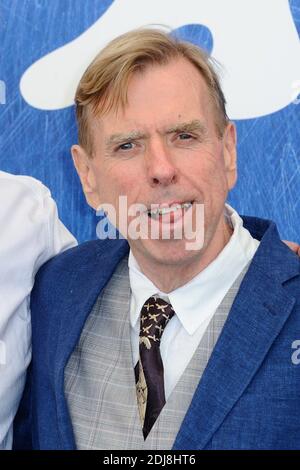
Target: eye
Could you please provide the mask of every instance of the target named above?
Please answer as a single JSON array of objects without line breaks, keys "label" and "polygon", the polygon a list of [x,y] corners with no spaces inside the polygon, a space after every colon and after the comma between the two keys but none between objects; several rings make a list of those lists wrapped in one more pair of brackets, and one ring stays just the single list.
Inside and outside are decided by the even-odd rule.
[{"label": "eye", "polygon": [[191,134],[185,133],[180,133],[178,136],[180,140],[188,140],[193,139],[193,136]]},{"label": "eye", "polygon": [[131,142],[128,142],[124,143],[120,145],[119,144],[118,150],[131,150],[133,149],[133,145],[135,145]]}]

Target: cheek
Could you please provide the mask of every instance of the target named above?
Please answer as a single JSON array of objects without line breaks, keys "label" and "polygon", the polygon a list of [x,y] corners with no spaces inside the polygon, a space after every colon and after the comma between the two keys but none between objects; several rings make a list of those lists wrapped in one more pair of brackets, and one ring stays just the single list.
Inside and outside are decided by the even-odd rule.
[{"label": "cheek", "polygon": [[223,194],[227,187],[227,176],[224,165],[223,153],[208,149],[203,151],[194,157],[189,166],[185,168],[185,174],[188,180],[206,195],[206,197],[210,194]]},{"label": "cheek", "polygon": [[125,162],[118,162],[115,164],[110,166],[110,168],[106,168],[99,176],[98,185],[100,192],[105,197],[110,199],[110,202],[118,203],[119,196],[127,196],[129,204],[135,193],[138,189],[141,178],[141,172],[137,171],[138,169],[132,165]]},{"label": "cheek", "polygon": [[130,195],[135,192],[135,191],[139,184],[139,179],[141,178],[141,174],[133,174],[130,170],[129,168],[123,169],[117,174],[112,182],[113,183],[115,192],[116,192],[121,195],[126,195],[130,200]]}]

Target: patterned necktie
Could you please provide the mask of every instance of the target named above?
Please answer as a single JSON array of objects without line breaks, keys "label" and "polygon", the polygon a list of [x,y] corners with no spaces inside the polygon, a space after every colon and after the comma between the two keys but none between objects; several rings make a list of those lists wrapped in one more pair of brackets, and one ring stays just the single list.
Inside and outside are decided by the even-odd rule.
[{"label": "patterned necktie", "polygon": [[156,296],[151,296],[144,304],[141,311],[140,333],[139,340],[139,360],[135,367],[135,374],[137,397],[144,438],[145,440],[147,436],[165,404],[164,379],[164,372],[163,365],[160,353],[160,342],[164,329],[169,321],[175,313],[171,304]]}]

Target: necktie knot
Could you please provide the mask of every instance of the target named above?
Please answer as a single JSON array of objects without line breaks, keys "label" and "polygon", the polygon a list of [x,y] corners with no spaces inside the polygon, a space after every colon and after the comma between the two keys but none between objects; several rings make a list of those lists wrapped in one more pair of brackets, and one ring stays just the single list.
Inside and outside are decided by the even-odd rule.
[{"label": "necktie knot", "polygon": [[160,345],[160,341],[164,330],[167,324],[174,314],[174,310],[171,304],[156,296],[151,296],[144,304],[141,311],[140,336],[140,345],[144,345],[149,350],[155,343],[158,347]]}]

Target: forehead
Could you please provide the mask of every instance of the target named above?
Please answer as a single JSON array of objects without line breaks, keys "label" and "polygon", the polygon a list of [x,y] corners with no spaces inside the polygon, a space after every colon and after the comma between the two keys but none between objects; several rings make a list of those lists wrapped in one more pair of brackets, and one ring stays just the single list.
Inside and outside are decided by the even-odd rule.
[{"label": "forehead", "polygon": [[165,65],[150,65],[143,70],[134,74],[129,81],[127,93],[127,103],[125,107],[112,110],[102,116],[93,119],[96,128],[106,135],[113,132],[131,131],[137,129],[147,131],[169,127],[181,121],[186,122],[197,119],[206,124],[212,118],[211,99],[207,85],[199,70],[195,66],[185,59],[177,59]]}]

